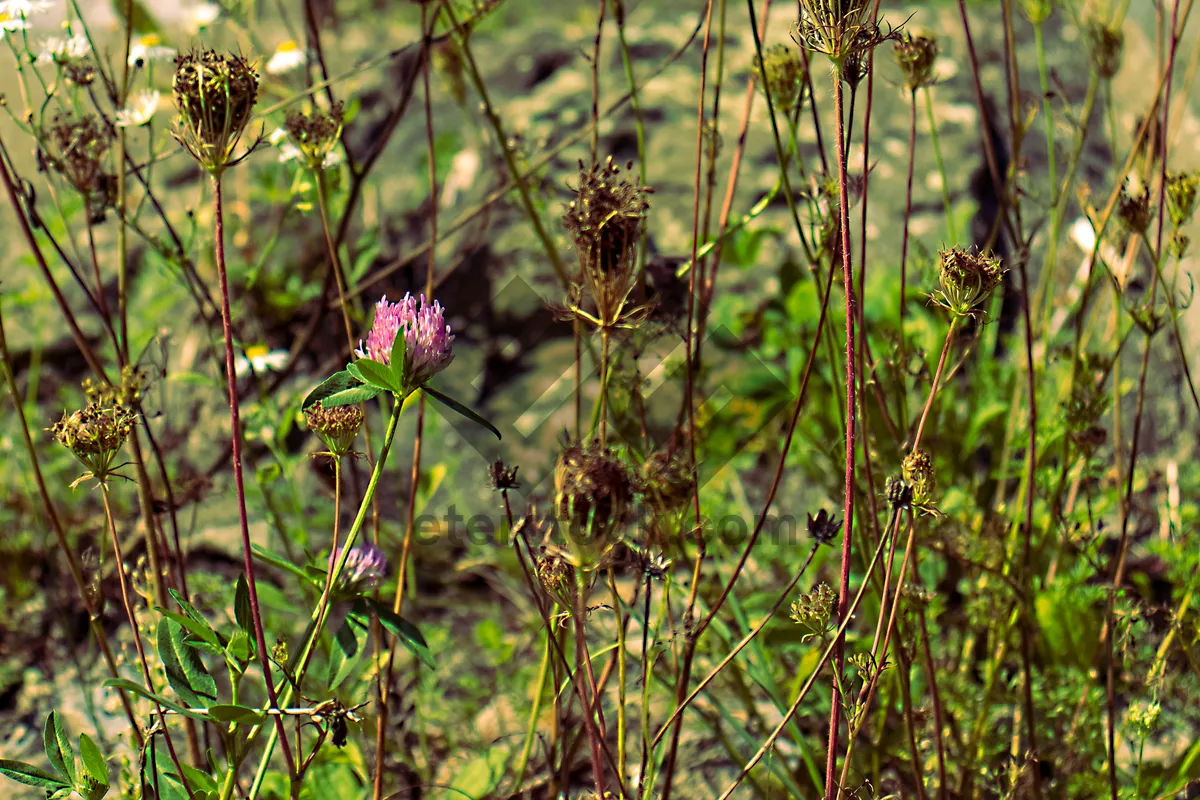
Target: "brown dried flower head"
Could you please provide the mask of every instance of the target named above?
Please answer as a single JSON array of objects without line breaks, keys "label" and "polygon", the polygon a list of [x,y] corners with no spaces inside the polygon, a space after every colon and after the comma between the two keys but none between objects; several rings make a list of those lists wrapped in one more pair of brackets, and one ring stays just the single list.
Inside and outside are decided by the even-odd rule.
[{"label": "brown dried flower head", "polygon": [[684,458],[677,453],[672,453],[666,450],[661,450],[652,454],[643,464],[640,479],[640,488],[651,508],[664,513],[677,510],[686,504],[693,493],[694,473]]},{"label": "brown dried flower head", "polygon": [[[633,313],[625,308],[635,281],[635,259],[649,203],[646,196],[653,190],[633,183],[623,177],[621,168],[610,157],[603,162],[586,169],[580,161],[579,185],[561,221],[575,243],[582,281],[575,291],[577,301],[581,301],[584,288],[597,309],[594,317],[577,308],[573,310],[600,328],[610,328],[630,323]],[[629,161],[625,170],[631,170],[633,165]]]},{"label": "brown dried flower head", "polygon": [[327,166],[327,160],[339,143],[343,126],[344,104],[338,100],[329,111],[318,108],[309,109],[303,112],[295,111],[288,113],[284,127],[291,141],[299,151],[306,166],[313,170],[319,170]]},{"label": "brown dried flower head", "polygon": [[1124,41],[1123,31],[1118,27],[1107,25],[1098,21],[1094,21],[1087,27],[1090,60],[1102,79],[1108,80],[1115,76],[1120,68],[1122,60]]},{"label": "brown dried flower head", "polygon": [[109,129],[94,115],[76,117],[72,115],[58,115],[45,134],[48,158],[51,164],[87,201],[90,213],[95,214],[107,205],[115,186],[115,177],[105,169],[113,137]]},{"label": "brown dried flower head", "polygon": [[1127,183],[1122,189],[1118,199],[1117,216],[1132,233],[1145,233],[1148,229],[1154,215],[1150,200],[1150,193],[1148,187],[1142,187],[1141,191],[1131,192]]},{"label": "brown dried flower head", "polygon": [[210,173],[219,174],[238,160],[232,156],[250,121],[258,93],[258,76],[248,60],[239,55],[208,50],[194,50],[176,57],[176,69],[173,81],[173,98],[179,114],[173,135],[196,160]]},{"label": "brown dried flower head", "polygon": [[364,421],[364,412],[357,406],[346,405],[327,408],[319,401],[304,410],[307,425],[325,444],[332,455],[339,458],[350,453],[355,439]]},{"label": "brown dried flower head", "polygon": [[543,547],[535,560],[536,573],[540,584],[547,595],[564,608],[573,609],[578,595],[578,588],[573,567],[566,555],[555,547]]},{"label": "brown dried flower head", "polygon": [[988,251],[969,250],[957,247],[940,251],[939,290],[932,295],[933,302],[945,308],[956,317],[967,316],[978,313],[978,309],[1000,283],[1005,272],[998,257]]},{"label": "brown dried flower head", "polygon": [[491,487],[498,491],[505,491],[518,489],[520,485],[518,474],[519,467],[509,467],[502,460],[498,459],[489,467],[489,479]]},{"label": "brown dried flower head", "polygon": [[560,521],[568,526],[568,539],[572,545],[574,555],[585,565],[598,561],[611,548],[613,529],[627,519],[634,496],[634,484],[627,469],[610,450],[594,442],[588,445],[568,445],[560,455],[554,471],[555,489],[555,511]]},{"label": "brown dried flower head", "polygon": [[57,441],[72,452],[88,471],[74,483],[73,487],[83,480],[94,478],[102,482],[112,473],[114,460],[132,430],[137,418],[136,412],[130,406],[114,401],[111,395],[102,396],[97,395],[83,408],[72,413],[66,414],[49,429]]},{"label": "brown dried flower head", "polygon": [[839,76],[845,79],[843,69],[848,60],[855,59],[861,62],[870,50],[896,35],[891,29],[885,32],[874,20],[874,3],[869,0],[799,0],[800,14],[794,37],[799,45],[825,55],[838,67]]},{"label": "brown dried flower head", "polygon": [[905,77],[905,84],[910,91],[914,92],[923,87],[931,85],[935,82],[933,68],[939,52],[936,39],[928,36],[914,36],[906,32],[894,47],[894,56]]}]

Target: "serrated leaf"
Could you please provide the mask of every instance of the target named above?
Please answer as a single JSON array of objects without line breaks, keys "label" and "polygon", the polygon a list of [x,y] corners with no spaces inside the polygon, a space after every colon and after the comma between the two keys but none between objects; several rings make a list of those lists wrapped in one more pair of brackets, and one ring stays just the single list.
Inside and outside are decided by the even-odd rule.
[{"label": "serrated leaf", "polygon": [[498,440],[502,438],[500,431],[488,421],[464,404],[429,386],[425,385],[421,387],[431,397],[465,418],[485,428],[494,434]]},{"label": "serrated leaf", "polygon": [[399,393],[401,387],[389,366],[367,358],[362,358],[353,363],[355,367],[367,383],[383,390]]},{"label": "serrated leaf", "polygon": [[253,629],[249,590],[244,573],[239,576],[236,586],[234,608],[235,620],[239,628],[249,634]]},{"label": "serrated leaf", "polygon": [[60,714],[53,709],[47,717],[44,725],[43,734],[44,751],[52,766],[60,773],[65,776],[70,783],[74,783],[76,779],[75,764],[75,756],[66,730]]},{"label": "serrated leaf", "polygon": [[104,687],[127,691],[155,702],[166,708],[193,719],[208,720],[207,714],[189,708],[150,691],[138,684],[127,679],[117,678],[111,678],[103,682]]},{"label": "serrated leaf", "polygon": [[58,790],[64,787],[70,788],[70,785],[58,776],[34,766],[23,762],[5,759],[0,759],[0,774],[22,784],[49,790]]},{"label": "serrated leaf", "polygon": [[435,668],[434,659],[423,636],[415,625],[396,614],[389,607],[370,598],[359,598],[351,612],[351,616],[357,616],[365,625],[371,613],[379,619],[381,625],[392,634],[409,650],[430,668]]},{"label": "serrated leaf", "polygon": [[97,782],[106,787],[109,785],[109,780],[107,764],[97,745],[86,733],[81,733],[79,741],[81,758],[87,773]]},{"label": "serrated leaf", "polygon": [[329,690],[332,691],[352,673],[361,656],[365,652],[368,628],[352,616],[347,616],[336,634],[329,664]]},{"label": "serrated leaf", "polygon": [[231,722],[259,724],[265,720],[265,715],[258,710],[244,706],[233,704],[216,704],[208,708],[209,715],[215,720],[227,723]]},{"label": "serrated leaf", "polygon": [[168,617],[159,621],[157,632],[157,641],[159,653],[169,683],[184,704],[194,707],[204,706],[216,700],[216,683],[204,666],[196,650],[185,644],[183,627]]}]

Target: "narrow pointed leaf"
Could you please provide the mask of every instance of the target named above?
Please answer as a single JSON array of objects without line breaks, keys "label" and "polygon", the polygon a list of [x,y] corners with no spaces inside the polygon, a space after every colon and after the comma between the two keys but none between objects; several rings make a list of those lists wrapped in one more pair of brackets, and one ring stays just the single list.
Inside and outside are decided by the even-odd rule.
[{"label": "narrow pointed leaf", "polygon": [[329,688],[332,692],[352,673],[366,647],[368,628],[352,616],[347,617],[335,636],[334,646],[330,657],[329,670]]},{"label": "narrow pointed leaf", "polygon": [[103,685],[107,687],[130,692],[155,702],[166,708],[188,717],[201,720],[209,719],[207,714],[182,705],[150,691],[136,683],[127,679],[113,678],[105,681]]},{"label": "narrow pointed leaf", "polygon": [[254,555],[261,560],[273,566],[291,573],[306,580],[310,579],[304,569],[289,561],[257,545],[252,544],[252,550]]},{"label": "narrow pointed leaf", "polygon": [[182,597],[179,592],[170,588],[169,592],[185,614],[200,626],[208,631],[209,635],[200,634],[196,629],[188,628],[204,640],[223,645],[223,637],[216,631],[212,627],[201,613],[189,602]]},{"label": "narrow pointed leaf", "polygon": [[217,721],[226,723],[230,722],[259,724],[264,721],[265,715],[259,710],[235,704],[216,704],[208,708],[209,715]]},{"label": "narrow pointed leaf", "polygon": [[492,432],[498,439],[502,439],[501,434],[495,426],[464,404],[429,386],[420,387],[433,398],[458,414]]},{"label": "narrow pointed leaf", "polygon": [[397,389],[405,385],[406,361],[406,353],[407,343],[403,327],[395,337],[389,358],[391,372]]},{"label": "narrow pointed leaf", "polygon": [[234,608],[236,624],[248,634],[253,630],[253,619],[250,601],[248,585],[243,572],[236,583]]},{"label": "narrow pointed leaf", "polygon": [[43,732],[44,751],[52,765],[56,770],[67,778],[69,782],[74,783],[76,778],[74,753],[60,714],[52,709],[45,722]]},{"label": "narrow pointed leaf", "polygon": [[168,617],[160,620],[157,632],[157,641],[159,652],[169,683],[184,704],[195,707],[204,706],[216,700],[216,683],[205,668],[196,650],[187,646],[184,641],[184,628]]},{"label": "narrow pointed leaf", "polygon": [[97,745],[86,733],[82,733],[79,740],[81,757],[85,768],[90,776],[97,782],[106,787],[109,786],[109,780],[107,764]]},{"label": "narrow pointed leaf", "polygon": [[434,659],[423,636],[415,625],[396,614],[389,607],[370,598],[360,598],[351,612],[351,616],[358,616],[360,620],[369,620],[369,613],[377,616],[382,626],[391,633],[409,650],[430,668],[435,668]]},{"label": "narrow pointed leaf", "polygon": [[5,759],[0,759],[0,774],[21,784],[56,791],[64,787],[70,788],[70,784],[66,782],[60,777],[37,767],[23,762]]}]

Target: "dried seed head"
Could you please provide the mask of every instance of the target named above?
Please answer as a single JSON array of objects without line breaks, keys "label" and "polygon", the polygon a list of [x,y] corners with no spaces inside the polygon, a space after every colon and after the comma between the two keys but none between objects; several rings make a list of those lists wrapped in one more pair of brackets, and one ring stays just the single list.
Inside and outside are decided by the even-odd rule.
[{"label": "dried seed head", "polygon": [[90,86],[96,78],[96,66],[89,57],[69,59],[63,66],[65,79],[68,86]]},{"label": "dried seed head", "polygon": [[[585,287],[596,307],[598,327],[614,327],[626,317],[625,304],[635,284],[635,257],[649,204],[646,196],[653,191],[622,178],[622,170],[610,158],[585,170],[581,161],[579,183],[562,219],[563,225],[575,243],[582,281],[576,291],[581,295]],[[630,161],[625,170],[633,169]]]},{"label": "dried seed head", "polygon": [[250,121],[258,92],[258,74],[243,56],[209,50],[194,50],[177,56],[173,85],[173,98],[179,114],[173,135],[204,168],[217,175],[234,162],[233,153]]},{"label": "dried seed head", "polygon": [[502,460],[498,459],[489,467],[489,478],[492,488],[498,491],[516,490],[520,487],[517,475],[519,467],[508,467]]},{"label": "dried seed head", "polygon": [[300,153],[303,161],[309,169],[318,170],[324,168],[330,155],[339,143],[343,124],[343,102],[337,101],[328,112],[318,108],[313,108],[303,112],[295,111],[288,114],[284,126],[291,141]]},{"label": "dried seed head", "polygon": [[874,3],[869,0],[799,0],[800,14],[794,38],[802,46],[825,55],[840,68],[852,57],[862,60],[871,49],[895,36],[895,31],[883,31],[874,19]]},{"label": "dried seed head", "polygon": [[364,421],[364,414],[360,407],[346,405],[327,408],[319,401],[304,410],[307,425],[327,446],[330,453],[339,458],[350,453],[355,439]]},{"label": "dried seed head", "polygon": [[1005,271],[1001,265],[1001,260],[989,251],[982,252],[955,247],[940,252],[939,283],[941,288],[932,295],[933,302],[945,308],[954,316],[967,316],[978,313],[978,309],[1000,283]]},{"label": "dried seed head", "polygon": [[94,213],[93,204],[98,204],[102,209],[106,205],[115,183],[115,178],[105,168],[112,140],[112,134],[99,118],[91,115],[80,117],[59,114],[45,134],[48,150],[47,155],[52,165],[88,202],[90,212]]},{"label": "dried seed head", "polygon": [[694,483],[694,472],[679,454],[661,450],[652,454],[643,464],[640,479],[640,488],[648,504],[656,511],[663,513],[674,511],[684,506],[692,495]]},{"label": "dried seed head", "polygon": [[1131,194],[1127,183],[1122,189],[1118,200],[1117,215],[1122,222],[1131,232],[1144,234],[1148,229],[1153,218],[1154,212],[1150,202],[1150,195],[1148,187],[1144,187],[1138,192]]},{"label": "dried seed head", "polygon": [[1118,27],[1111,27],[1095,20],[1087,28],[1088,35],[1089,51],[1092,64],[1097,70],[1102,79],[1108,80],[1115,76],[1121,66],[1124,42],[1123,31]]},{"label": "dried seed head", "polygon": [[902,462],[902,471],[905,481],[912,489],[912,501],[918,505],[927,505],[932,504],[936,484],[932,457],[925,450],[917,449],[908,454]]},{"label": "dried seed head", "polygon": [[111,395],[97,395],[89,400],[85,407],[70,414],[66,414],[49,429],[58,442],[71,451],[89,471],[80,480],[94,478],[102,482],[111,474],[114,460],[132,430],[138,415],[130,406],[115,401]]},{"label": "dried seed head", "polygon": [[905,33],[894,47],[895,58],[905,77],[905,84],[909,90],[914,92],[918,89],[934,83],[933,68],[939,52],[937,42],[933,37],[915,36]]},{"label": "dried seed head", "polygon": [[775,108],[785,113],[789,112],[795,108],[797,104],[803,102],[807,81],[807,73],[804,62],[797,50],[780,43],[767,48],[763,53],[762,63],[755,70],[763,88],[768,93]]},{"label": "dried seed head", "polygon": [[634,488],[629,472],[611,451],[594,442],[587,446],[568,445],[560,455],[554,471],[555,487],[555,509],[561,521],[569,525],[572,544],[596,544],[603,550],[610,545],[614,528],[625,521],[632,504]]},{"label": "dried seed head", "polygon": [[907,509],[911,508],[913,497],[912,487],[902,479],[889,476],[885,482],[885,494],[890,505],[893,510]]},{"label": "dried seed head", "polygon": [[536,573],[540,584],[548,596],[565,608],[574,608],[578,592],[574,570],[568,558],[556,548],[544,547],[535,560]]},{"label": "dried seed head", "polygon": [[841,530],[843,522],[828,514],[823,507],[814,519],[811,513],[807,515],[808,519],[807,529],[810,536],[816,543],[827,545],[831,544]]},{"label": "dried seed head", "polygon": [[1172,234],[1168,243],[1169,253],[1178,260],[1182,260],[1186,254],[1190,241],[1190,237],[1185,234],[1182,230],[1176,230]]},{"label": "dried seed head", "polygon": [[1167,174],[1166,201],[1173,227],[1178,228],[1182,227],[1188,223],[1195,212],[1198,189],[1200,185],[1200,172],[1182,173],[1175,172]]}]

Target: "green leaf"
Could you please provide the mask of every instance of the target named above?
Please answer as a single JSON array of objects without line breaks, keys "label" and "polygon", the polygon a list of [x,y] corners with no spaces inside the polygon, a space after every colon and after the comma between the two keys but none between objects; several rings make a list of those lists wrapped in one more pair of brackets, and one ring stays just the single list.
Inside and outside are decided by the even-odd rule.
[{"label": "green leaf", "polygon": [[215,720],[222,722],[250,723],[259,724],[264,721],[265,715],[259,710],[235,704],[216,704],[208,708],[209,715]]},{"label": "green leaf", "polygon": [[226,649],[230,656],[238,662],[245,662],[249,660],[252,650],[252,644],[248,635],[243,631],[237,629],[231,637],[228,645]]},{"label": "green leaf", "polygon": [[97,782],[106,787],[109,785],[109,780],[107,764],[97,745],[86,733],[81,733],[79,741],[81,757],[85,768],[90,776]]},{"label": "green leaf", "polygon": [[[118,18],[133,31],[143,34],[159,33],[160,29],[154,18],[142,3],[137,0],[112,0],[110,4]],[[126,11],[128,7],[129,13],[127,19]]]},{"label": "green leaf", "polygon": [[[159,608],[158,610],[163,616],[172,620],[187,630],[204,643],[217,647],[218,652],[221,652],[215,631],[206,625],[197,622],[186,615]],[[192,642],[193,647],[199,643]]]},{"label": "green leaf", "polygon": [[185,614],[201,628],[207,630],[207,634],[202,633],[198,630],[186,625],[191,631],[201,638],[212,643],[223,645],[223,639],[218,632],[214,630],[202,614],[189,602],[183,598],[177,590],[169,589],[170,594]]},{"label": "green leaf", "polygon": [[155,702],[167,709],[191,718],[201,720],[209,720],[208,714],[192,710],[192,709],[170,700],[160,695],[153,693],[136,683],[127,679],[113,678],[105,681],[103,685],[107,687],[130,692]]},{"label": "green leaf", "polygon": [[477,413],[462,403],[425,384],[421,388],[433,398],[455,412],[492,432],[498,439],[502,439],[500,432],[489,422]]},{"label": "green leaf", "polygon": [[271,565],[283,570],[291,573],[305,580],[310,580],[310,578],[304,569],[285,559],[257,545],[251,544],[253,554],[261,560]]},{"label": "green leaf", "polygon": [[366,647],[368,628],[352,616],[347,616],[337,633],[329,664],[329,690],[333,691],[352,673]]},{"label": "green leaf", "polygon": [[184,628],[169,618],[162,618],[159,623],[157,631],[157,645],[169,684],[184,703],[189,706],[203,706],[216,700],[216,683],[204,666],[196,650],[185,644]]},{"label": "green leaf", "polygon": [[244,573],[239,576],[236,586],[234,607],[235,619],[238,626],[249,635],[253,629],[253,618],[250,601],[249,589]]},{"label": "green leaf", "polygon": [[397,334],[394,340],[389,357],[391,373],[395,382],[395,386],[402,389],[405,385],[406,371],[406,349],[407,345],[403,328]]},{"label": "green leaf", "polygon": [[76,779],[75,764],[75,756],[66,730],[59,713],[52,710],[46,719],[43,731],[44,752],[54,768],[68,779],[69,783],[74,783]]},{"label": "green leaf", "polygon": [[397,637],[400,642],[430,668],[435,668],[434,659],[423,636],[415,625],[396,614],[389,607],[370,598],[359,598],[350,614],[357,615],[365,623],[370,613],[376,615],[384,628]]},{"label": "green leaf", "polygon": [[306,396],[302,404],[302,409],[306,409],[319,401],[327,408],[360,403],[370,399],[380,392],[373,387],[367,386],[361,376],[357,376],[348,368],[335,374],[320,384]]},{"label": "green leaf", "polygon": [[368,358],[357,359],[354,365],[367,383],[383,390],[398,393],[401,389],[401,385],[395,379],[391,367]]},{"label": "green leaf", "polygon": [[201,791],[219,794],[219,786],[216,780],[209,774],[186,764],[181,764],[182,771],[194,793]]},{"label": "green leaf", "polygon": [[65,787],[70,788],[70,784],[58,776],[34,766],[23,762],[5,759],[0,759],[0,774],[22,784],[54,791]]}]

